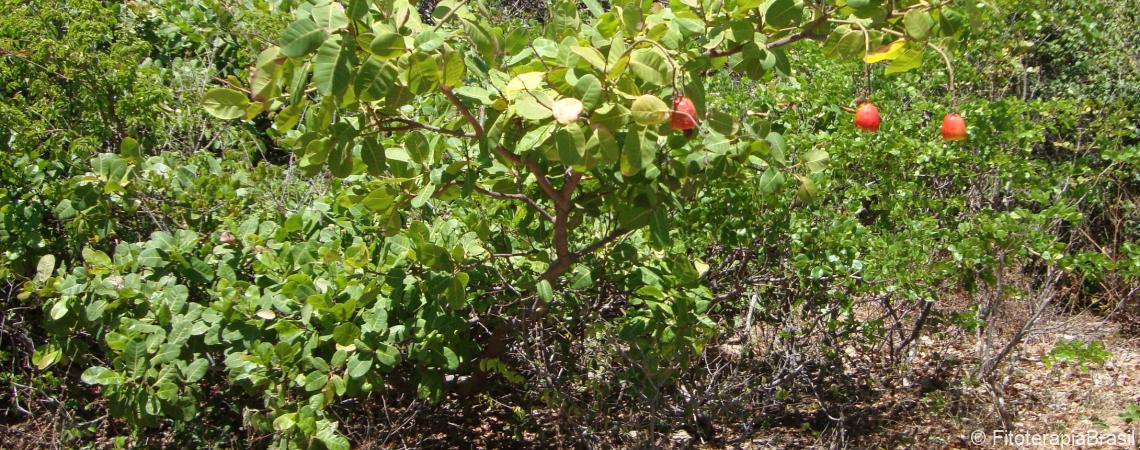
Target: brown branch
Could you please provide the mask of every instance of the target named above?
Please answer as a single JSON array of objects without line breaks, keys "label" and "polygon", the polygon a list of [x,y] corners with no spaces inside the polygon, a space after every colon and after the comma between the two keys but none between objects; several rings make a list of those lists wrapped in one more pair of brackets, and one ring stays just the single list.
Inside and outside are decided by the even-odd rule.
[{"label": "brown branch", "polygon": [[602,238],[588,245],[575,253],[576,257],[580,257],[592,253],[597,250],[615,240],[633,231],[619,227],[613,230]]},{"label": "brown branch", "polygon": [[492,191],[476,186],[475,191],[484,195],[496,198],[518,200],[530,206],[545,219],[552,223],[555,221],[554,217],[539,205],[531,198],[523,194],[514,194]]},{"label": "brown branch", "polygon": [[446,86],[442,86],[441,90],[448,99],[459,111],[464,117],[474,128],[476,138],[481,140],[484,135],[484,128],[480,122],[460,100],[454,93],[451,87]]},{"label": "brown branch", "polygon": [[[539,185],[543,192],[555,202],[557,207],[559,203],[564,203],[564,199],[562,193],[555,189],[547,176],[545,171],[537,161],[532,159],[526,159],[523,163],[535,176]],[[519,157],[499,146],[500,150],[511,155],[517,163]]]},{"label": "brown branch", "polygon": [[568,170],[567,180],[561,192],[563,199],[569,201],[571,195],[577,188],[584,174],[572,170]]},{"label": "brown branch", "polygon": [[[573,207],[572,196],[579,184],[583,174],[571,170],[567,175],[567,179],[561,191],[556,191],[543,174],[539,179],[546,180],[544,188],[554,200],[555,204],[554,239],[556,258],[540,278],[552,282],[568,270],[571,265],[581,256],[571,251],[569,243],[569,228],[570,214]],[[541,167],[535,162],[528,160],[528,166],[534,165],[532,170],[542,171]]]},{"label": "brown branch", "polygon": [[[505,159],[515,164],[524,164],[535,176],[538,183],[542,189],[557,205],[565,200],[559,192],[555,190],[549,179],[546,175],[545,171],[537,161],[528,159],[524,161],[520,156],[508,150],[501,145],[495,145],[495,151]],[[472,125],[475,130],[475,138],[482,139],[484,135],[484,129],[479,121],[454,93],[450,87],[445,86],[440,88],[448,99],[459,111],[468,122]]]},{"label": "brown branch", "polygon": [[[773,49],[794,43],[804,39],[813,39],[818,40],[824,37],[809,31],[822,20],[818,19],[807,25],[807,29],[798,33],[792,34],[766,44],[766,49]],[[725,50],[713,49],[706,51],[705,55],[709,57],[724,57],[733,55],[740,52],[745,48],[745,44],[741,44]],[[826,16],[821,16],[823,22],[826,22]]]},{"label": "brown branch", "polygon": [[[467,133],[462,130],[444,128],[426,124],[402,117],[390,117],[388,118],[380,119],[376,125],[375,132],[390,132],[407,131],[419,129],[464,138],[475,138],[475,135]],[[390,122],[397,122],[405,124],[404,126],[392,127],[384,127],[378,125]]]}]

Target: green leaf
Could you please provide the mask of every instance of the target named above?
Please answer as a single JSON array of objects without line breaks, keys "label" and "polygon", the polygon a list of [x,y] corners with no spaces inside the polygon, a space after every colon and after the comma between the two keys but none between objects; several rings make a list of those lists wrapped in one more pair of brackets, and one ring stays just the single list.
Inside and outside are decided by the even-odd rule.
[{"label": "green leaf", "polygon": [[514,104],[516,114],[525,119],[536,121],[544,120],[552,117],[552,110],[548,107],[543,105],[536,100],[528,96],[519,98]]},{"label": "green leaf", "polygon": [[586,289],[592,286],[593,282],[591,272],[589,268],[585,266],[579,266],[574,270],[569,283],[571,289]]},{"label": "green leaf", "polygon": [[353,148],[355,144],[354,137],[355,131],[351,125],[345,122],[338,122],[333,128],[334,144],[330,152],[328,159],[329,172],[340,179],[351,175],[353,166]]},{"label": "green leaf", "polygon": [[49,312],[49,317],[53,320],[59,320],[66,316],[70,309],[68,302],[64,299],[56,302],[52,307]]},{"label": "green leaf", "polygon": [[659,98],[651,94],[644,94],[635,99],[630,109],[634,121],[642,125],[651,126],[655,126],[663,123],[669,119],[671,110],[667,104]]},{"label": "green leaf", "polygon": [[823,150],[815,149],[805,153],[801,157],[801,161],[814,173],[822,171],[825,166],[824,163],[829,158],[829,154]]},{"label": "green leaf", "polygon": [[275,430],[284,432],[292,429],[296,424],[297,413],[286,413],[275,418],[273,422],[273,427]]},{"label": "green leaf", "polygon": [[502,39],[501,32],[497,29],[490,29],[479,23],[471,22],[465,20],[463,23],[466,35],[475,45],[478,50],[480,55],[485,61],[491,65],[497,65],[501,48],[500,42]]},{"label": "green leaf", "polygon": [[434,194],[436,187],[434,183],[426,183],[420,190],[410,203],[413,208],[419,208],[425,205],[427,202]]},{"label": "green leaf", "polygon": [[335,428],[335,423],[320,427],[315,435],[318,440],[329,450],[351,450],[351,444],[347,438],[336,433]]},{"label": "green leaf", "polygon": [[413,94],[422,94],[434,90],[439,84],[441,76],[438,60],[432,55],[421,53],[414,53],[411,57],[408,73],[408,87]]},{"label": "green leaf", "polygon": [[574,53],[581,57],[591,65],[600,71],[604,71],[606,68],[606,59],[599,50],[592,47],[572,46],[569,49]]},{"label": "green leaf", "polygon": [[379,176],[383,174],[387,167],[385,150],[380,143],[376,140],[375,136],[367,136],[362,139],[361,147],[360,151],[361,157],[367,168],[369,174],[373,176]]},{"label": "green leaf", "polygon": [[339,143],[333,147],[329,154],[328,165],[331,174],[338,178],[344,178],[352,174],[354,157],[352,149],[352,141],[344,143]]},{"label": "green leaf", "polygon": [[586,145],[584,134],[580,126],[576,124],[573,124],[563,127],[555,133],[555,146],[562,164],[569,166],[574,166],[583,160]]},{"label": "green leaf", "polygon": [[449,52],[444,56],[441,71],[441,85],[450,87],[459,86],[463,81],[466,74],[466,65],[464,61],[463,56],[460,52]]},{"label": "green leaf", "polygon": [[521,152],[537,148],[544,144],[550,137],[554,128],[554,124],[547,124],[534,129],[525,134],[519,141],[516,148]]},{"label": "green leaf", "polygon": [[249,83],[252,97],[257,101],[263,101],[279,96],[278,82],[283,74],[283,64],[285,60],[281,55],[279,47],[274,46],[263,51],[258,55],[256,64],[251,74]]},{"label": "green leaf", "polygon": [[40,370],[44,370],[58,362],[62,355],[62,350],[57,346],[49,344],[35,349],[32,356],[32,363]]},{"label": "green leaf", "polygon": [[442,352],[444,357],[446,361],[446,366],[448,370],[456,370],[459,366],[459,360],[458,356],[451,348],[447,347],[443,347]]},{"label": "green leaf", "polygon": [[415,36],[414,43],[416,51],[426,53],[434,52],[444,44],[444,35],[434,31],[428,31],[419,33]]},{"label": "green leaf", "polygon": [[627,132],[623,145],[620,166],[622,174],[626,176],[633,176],[652,163],[655,155],[656,143],[655,136],[641,127],[634,127]]},{"label": "green leaf", "polygon": [[321,28],[310,18],[303,18],[295,21],[289,25],[283,33],[280,40],[281,53],[286,56],[292,58],[298,58],[308,54],[318,49],[328,36],[327,32]]},{"label": "green leaf", "polygon": [[140,252],[137,261],[139,266],[155,268],[164,267],[167,263],[164,257],[158,249],[152,248],[148,248]]},{"label": "green leaf", "polygon": [[920,41],[926,40],[929,36],[929,34],[935,23],[929,13],[929,12],[918,9],[912,9],[905,14],[903,20],[907,36],[912,39]]},{"label": "green leaf", "polygon": [[54,255],[50,254],[44,254],[39,260],[37,264],[35,279],[38,282],[43,282],[50,278],[54,271],[56,263],[56,259]]},{"label": "green leaf", "polygon": [[653,212],[650,217],[649,229],[651,238],[655,244],[661,247],[665,247],[670,243],[669,236],[668,218],[664,210],[658,209]]},{"label": "green leaf", "polygon": [[887,75],[909,71],[922,66],[925,47],[918,45],[907,45],[891,62],[887,67],[884,73]]},{"label": "green leaf", "polygon": [[369,58],[360,68],[354,81],[354,91],[361,101],[372,101],[383,99],[397,82],[398,74],[397,68],[390,63],[386,63],[374,58]]},{"label": "green leaf", "polygon": [[420,132],[410,132],[405,139],[404,146],[412,161],[418,164],[423,164],[431,162],[431,144],[425,134]]},{"label": "green leaf", "polygon": [[618,221],[621,227],[632,230],[637,229],[649,224],[650,218],[653,212],[651,208],[644,207],[639,205],[625,204],[620,207],[618,211]]},{"label": "green leaf", "polygon": [[338,96],[343,95],[349,85],[352,73],[349,60],[351,56],[351,41],[342,46],[342,37],[334,36],[322,44],[314,61],[313,72],[313,82],[323,95]]},{"label": "green leaf", "polygon": [[1140,422],[1140,405],[1133,403],[1131,403],[1126,406],[1126,410],[1119,415],[1124,422],[1130,424],[1134,422]]},{"label": "green leaf", "polygon": [[671,82],[671,69],[665,58],[657,48],[640,49],[633,51],[629,63],[629,68],[636,76],[649,83],[657,85],[665,85]]},{"label": "green leaf", "polygon": [[380,349],[379,347],[376,352],[377,360],[381,365],[388,367],[394,367],[399,362],[400,356],[399,350],[395,347],[386,344],[382,344]]},{"label": "green leaf", "polygon": [[349,322],[343,322],[335,327],[333,331],[333,338],[336,343],[345,346],[352,344],[360,335],[361,330],[355,323]]},{"label": "green leaf", "polygon": [[466,306],[466,285],[469,280],[469,276],[465,273],[461,272],[450,278],[448,287],[445,292],[449,306],[455,310],[460,310]]},{"label": "green leaf", "polygon": [[112,259],[105,253],[101,251],[93,249],[89,247],[84,247],[81,253],[84,260],[87,264],[97,268],[110,268],[112,265]]},{"label": "green leaf", "polygon": [[776,28],[785,28],[799,23],[803,16],[803,5],[795,0],[769,0],[765,6],[760,6],[763,12],[765,23]]},{"label": "green leaf", "polygon": [[328,138],[316,140],[311,142],[306,146],[304,154],[299,164],[301,168],[309,172],[317,172],[323,167],[334,144],[332,140]]},{"label": "green leaf", "polygon": [[124,158],[134,163],[141,162],[142,158],[141,148],[139,142],[132,137],[129,136],[122,139],[120,143],[120,149],[119,154]]},{"label": "green leaf", "polygon": [[370,357],[363,356],[358,353],[352,355],[347,362],[347,375],[351,378],[360,378],[366,375],[371,368],[373,362]]},{"label": "green leaf", "polygon": [[586,74],[578,79],[574,86],[576,95],[583,104],[585,111],[590,111],[596,108],[601,104],[603,91],[602,84],[598,78],[592,74]]},{"label": "green leaf", "polygon": [[314,6],[311,10],[311,15],[317,26],[331,32],[347,28],[349,21],[343,6],[339,2],[333,2],[325,3]]},{"label": "green leaf", "polygon": [[94,366],[85,370],[81,376],[81,380],[85,383],[91,385],[99,385],[110,386],[122,384],[125,380],[121,375],[107,368],[98,366]]},{"label": "green leaf", "polygon": [[403,36],[392,32],[383,32],[376,35],[370,43],[368,49],[377,58],[383,61],[397,58],[406,52],[405,42]]},{"label": "green leaf", "polygon": [[814,203],[818,198],[818,190],[814,182],[809,178],[798,175],[797,174],[796,177],[801,183],[797,193],[797,199],[805,203]]},{"label": "green leaf", "polygon": [[365,17],[369,11],[370,0],[348,0],[348,7],[346,10],[347,15],[354,20],[359,20]]},{"label": "green leaf", "polygon": [[768,194],[776,192],[783,186],[785,179],[784,173],[772,167],[769,167],[761,176],[759,180],[759,187],[762,192]]},{"label": "green leaf", "polygon": [[313,371],[306,376],[303,382],[303,386],[306,391],[311,392],[319,390],[325,387],[328,382],[328,375],[318,371]]},{"label": "green leaf", "polygon": [[295,127],[299,122],[308,100],[303,100],[290,105],[280,111],[274,119],[274,127],[281,132],[287,132]]},{"label": "green leaf", "polygon": [[224,88],[213,88],[206,93],[202,99],[202,105],[206,112],[215,117],[225,120],[230,120],[244,117],[250,101],[244,93],[232,89]]},{"label": "green leaf", "polygon": [[362,200],[362,202],[367,209],[374,211],[382,211],[387,209],[392,204],[395,199],[384,187],[373,191]]},{"label": "green leaf", "polygon": [[774,132],[770,132],[765,139],[769,146],[769,151],[773,160],[782,163],[786,162],[785,157],[787,150],[787,146],[785,138],[781,134]]},{"label": "green leaf", "polygon": [[536,290],[539,297],[541,299],[545,302],[549,303],[554,300],[554,295],[553,291],[552,286],[549,281],[545,280],[545,279],[538,282],[536,286]]},{"label": "green leaf", "polygon": [[837,59],[853,58],[862,54],[866,47],[865,42],[865,37],[861,31],[852,29],[845,25],[838,28],[830,34],[824,44],[824,52],[826,56]]},{"label": "green leaf", "polygon": [[207,372],[209,365],[207,360],[203,358],[197,358],[182,370],[183,380],[186,383],[195,383],[203,378]]}]

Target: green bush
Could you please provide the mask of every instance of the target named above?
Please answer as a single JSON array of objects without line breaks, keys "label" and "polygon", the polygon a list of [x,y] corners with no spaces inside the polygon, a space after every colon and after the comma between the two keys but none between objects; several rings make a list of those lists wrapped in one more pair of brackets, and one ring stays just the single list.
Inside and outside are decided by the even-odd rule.
[{"label": "green bush", "polygon": [[[1123,301],[1140,276],[1136,123],[1135,72],[1111,55],[1129,50],[1128,11],[1111,2],[1086,9],[1063,2],[1004,2],[993,10],[962,4],[888,3],[908,12],[888,19],[882,2],[799,3],[786,0],[703,2],[553,2],[544,29],[497,24],[481,2],[440,2],[426,19],[408,2],[69,1],[51,5],[0,0],[0,115],[0,165],[4,203],[0,208],[1,273],[20,304],[38,309],[34,355],[3,350],[59,377],[50,389],[90,389],[141,443],[157,427],[204,446],[218,445],[235,422],[279,447],[349,447],[336,406],[393,392],[433,400],[497,389],[518,394],[518,403],[580,410],[606,402],[656,402],[675,396],[704,369],[710,349],[753,320],[781,327],[781,340],[821,346],[809,356],[773,353],[765,364],[800,356],[816,367],[840,367],[847,346],[892,354],[907,344],[897,323],[859,318],[856,304],[871,298],[934,317],[931,328],[975,330],[987,320],[979,298],[1015,270],[1039,284],[1046,267],[1060,267],[1080,302]],[[883,110],[883,128],[875,135],[854,130],[848,110],[864,94]],[[695,102],[701,126],[688,133],[670,128],[671,100],[684,94]],[[937,137],[938,119],[953,110],[969,120],[970,140],[948,144]],[[954,311],[941,302],[948,293],[964,294],[971,305]],[[786,398],[793,383],[753,388]],[[583,111],[570,119],[553,102],[566,99]],[[867,49],[886,60],[866,68],[858,61]],[[954,61],[956,93],[938,50]],[[526,358],[533,347],[547,353],[539,363]],[[72,437],[89,440],[96,432],[85,428]],[[812,326],[785,327],[793,316]]]}]

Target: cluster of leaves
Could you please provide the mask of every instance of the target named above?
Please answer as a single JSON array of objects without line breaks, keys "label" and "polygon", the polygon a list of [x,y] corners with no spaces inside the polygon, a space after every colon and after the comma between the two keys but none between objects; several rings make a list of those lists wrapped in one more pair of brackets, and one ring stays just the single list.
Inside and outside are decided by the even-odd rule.
[{"label": "cluster of leaves", "polygon": [[[494,376],[523,390],[527,371],[502,350],[522,327],[545,323],[578,331],[548,337],[550,349],[580,349],[579,339],[609,344],[607,357],[629,362],[619,381],[596,392],[661,390],[696,366],[706,345],[737,318],[741,293],[758,293],[761,320],[788,313],[773,297],[791,294],[804,315],[822,319],[830,336],[878,344],[893,338],[882,320],[855,320],[854,301],[869,295],[924,305],[950,289],[978,292],[1015,264],[1058,265],[1086,276],[1140,277],[1139,222],[1120,196],[1135,179],[1138,150],[1127,142],[1128,110],[1112,110],[1097,122],[1069,121],[1085,104],[1071,99],[984,98],[986,67],[958,67],[960,110],[972,121],[971,139],[965,146],[940,143],[922,116],[947,110],[949,74],[934,53],[962,45],[997,58],[1009,40],[978,24],[984,13],[975,4],[874,1],[802,2],[787,0],[692,1],[553,2],[541,31],[495,24],[482,2],[440,2],[427,19],[408,1],[194,2],[69,0],[54,8],[8,1],[0,27],[2,111],[14,120],[0,127],[3,177],[2,275],[20,285],[21,299],[41,308],[48,334],[31,359],[42,370],[80,369],[70,376],[93,386],[133,429],[193,421],[225,407],[256,433],[274,434],[277,447],[348,447],[331,406],[395,389],[437,400],[466,381],[490,386]],[[229,121],[180,154],[165,123],[198,106],[169,89],[178,65],[204,62],[221,82],[201,97],[201,110]],[[704,251],[712,247],[749,247],[763,271],[796,287],[745,284],[718,291]],[[1090,211],[1132,213],[1110,252],[1072,245],[1065,230],[1086,226]],[[880,135],[857,134],[841,100],[869,94],[887,114]],[[700,126],[689,135],[669,128],[673,97],[691,97]],[[566,371],[587,383],[608,361]],[[620,308],[598,311],[601,294],[620,296]],[[945,321],[976,327],[976,316],[946,314]],[[877,62],[869,85],[850,77]],[[1056,137],[1088,129],[1094,143]],[[224,406],[208,400],[215,394],[236,400]],[[248,151],[249,128],[262,144]],[[257,53],[256,38],[275,44]]]},{"label": "cluster of leaves", "polygon": [[1045,365],[1050,368],[1056,364],[1074,366],[1087,373],[1090,365],[1103,365],[1112,355],[1104,347],[1103,343],[1097,341],[1087,342],[1074,339],[1075,340],[1067,340],[1057,343],[1053,349],[1042,358]]}]

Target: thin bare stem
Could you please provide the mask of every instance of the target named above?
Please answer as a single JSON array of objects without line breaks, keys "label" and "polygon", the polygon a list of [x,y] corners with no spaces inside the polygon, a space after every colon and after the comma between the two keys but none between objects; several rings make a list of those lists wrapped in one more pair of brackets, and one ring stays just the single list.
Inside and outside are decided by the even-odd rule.
[{"label": "thin bare stem", "polygon": [[517,200],[522,202],[533,208],[536,212],[549,222],[553,223],[555,218],[538,204],[536,201],[523,194],[514,194],[492,191],[476,186],[475,191],[483,195],[496,198]]},{"label": "thin bare stem", "polygon": [[949,91],[951,95],[951,105],[955,110],[957,107],[957,103],[955,83],[955,71],[954,73],[952,62],[947,52],[943,49],[929,42],[926,45],[940,54],[943,59],[949,75]]}]

